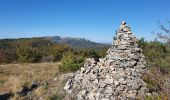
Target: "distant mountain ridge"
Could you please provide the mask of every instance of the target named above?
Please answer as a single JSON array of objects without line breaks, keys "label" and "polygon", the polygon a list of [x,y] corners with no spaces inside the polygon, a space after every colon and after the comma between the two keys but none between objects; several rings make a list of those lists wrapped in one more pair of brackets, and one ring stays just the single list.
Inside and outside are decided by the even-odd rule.
[{"label": "distant mountain ridge", "polygon": [[68,45],[74,48],[81,48],[79,49],[89,48],[96,49],[104,47],[110,47],[110,44],[106,43],[97,43],[84,38],[69,37],[54,36],[46,36],[42,37],[38,37],[26,38],[15,38],[15,39],[13,38],[9,39],[11,38],[5,39],[0,39],[0,42],[7,41],[19,40],[18,41],[25,39],[42,38],[47,39],[55,43],[59,43]]},{"label": "distant mountain ridge", "polygon": [[99,43],[94,42],[84,38],[65,37],[55,36],[49,36],[45,37],[42,37],[50,40],[53,42],[66,44],[74,48],[98,48],[106,46],[105,47],[111,46],[109,44]]}]

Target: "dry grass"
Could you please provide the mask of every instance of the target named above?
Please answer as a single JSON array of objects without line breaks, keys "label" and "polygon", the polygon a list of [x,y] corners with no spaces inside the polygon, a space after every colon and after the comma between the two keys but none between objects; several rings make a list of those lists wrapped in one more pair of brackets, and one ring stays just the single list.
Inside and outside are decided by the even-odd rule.
[{"label": "dry grass", "polygon": [[[14,64],[0,65],[0,93],[5,92],[9,92],[9,91],[14,93],[15,92],[19,90],[24,86],[28,86],[33,82],[38,82],[47,81],[53,79],[58,73],[58,64],[60,63],[38,63],[36,64]],[[38,91],[42,91],[41,89]]]},{"label": "dry grass", "polygon": [[150,92],[152,93],[154,92],[158,94],[156,94],[152,97],[153,96],[149,97],[153,99],[150,100],[158,100],[158,98],[162,100],[170,100],[170,94],[169,96],[170,92],[170,74],[166,73],[162,73],[159,68],[158,68],[154,67],[156,68],[151,68],[150,67],[149,72],[145,73],[144,77],[143,75],[143,79],[147,84],[147,86]]}]

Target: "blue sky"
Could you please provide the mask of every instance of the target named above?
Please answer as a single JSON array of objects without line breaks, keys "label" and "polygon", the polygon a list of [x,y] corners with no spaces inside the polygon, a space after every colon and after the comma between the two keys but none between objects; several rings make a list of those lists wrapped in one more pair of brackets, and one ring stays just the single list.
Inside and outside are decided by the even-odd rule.
[{"label": "blue sky", "polygon": [[113,37],[116,30],[119,26],[122,20],[126,20],[129,25],[130,25],[135,36],[139,38],[143,37],[149,40],[154,40],[154,35],[152,31],[158,32],[159,30],[157,22],[160,21],[164,23],[170,19],[170,7],[169,9],[170,0],[0,0],[0,38],[13,38],[26,37],[49,36],[56,36],[77,37],[81,37],[89,39],[93,41],[100,42],[111,42]]}]

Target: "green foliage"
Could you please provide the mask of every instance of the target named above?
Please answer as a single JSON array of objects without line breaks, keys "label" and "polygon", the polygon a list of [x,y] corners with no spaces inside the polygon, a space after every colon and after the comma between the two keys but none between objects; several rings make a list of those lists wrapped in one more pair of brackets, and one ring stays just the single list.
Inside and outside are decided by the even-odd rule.
[{"label": "green foliage", "polygon": [[53,44],[49,41],[44,39],[39,38],[41,39],[34,38],[36,39],[32,38],[34,39],[22,39],[19,41],[17,40],[16,44],[19,46],[16,49],[16,51],[18,59],[19,62],[24,63],[40,62],[41,62],[42,57],[50,54],[47,52],[49,51],[49,47],[53,46],[51,45]]},{"label": "green foliage", "polygon": [[64,54],[65,53],[69,51],[73,51],[73,49],[66,45],[60,44],[56,44],[52,46],[51,45],[50,52],[50,56],[51,54],[54,58],[53,62],[54,61],[60,61],[62,58]]},{"label": "green foliage", "polygon": [[170,64],[167,60],[168,57],[169,59],[170,55],[169,57],[169,51],[167,46],[166,48],[166,45],[158,41],[149,41],[151,42],[144,41],[144,39],[143,37],[140,41],[139,39],[139,43],[138,43],[140,48],[142,48],[143,52],[144,56],[145,55],[148,68],[149,67],[158,67],[163,69],[168,68],[170,68]]},{"label": "green foliage", "polygon": [[62,100],[63,98],[63,97],[59,95],[57,93],[53,95],[48,99],[51,100]]},{"label": "green foliage", "polygon": [[145,99],[148,100],[153,100],[152,97],[153,96],[146,96]]},{"label": "green foliage", "polygon": [[84,56],[88,58],[99,58],[100,57],[97,52],[93,49],[90,49],[85,51],[85,55]]},{"label": "green foliage", "polygon": [[147,45],[147,41],[144,40],[144,38],[141,38],[138,42],[138,44],[140,48],[145,49]]},{"label": "green foliage", "polygon": [[163,99],[159,96],[153,96],[155,97],[151,96],[147,96],[146,95],[145,100],[165,100],[167,99]]},{"label": "green foliage", "polygon": [[64,56],[62,60],[61,59],[61,63],[59,67],[60,70],[66,72],[73,71],[77,71],[75,70],[81,69],[79,68],[83,66],[84,58],[81,56],[73,54],[73,52],[67,52]]},{"label": "green foliage", "polygon": [[101,58],[105,57],[109,48],[110,47],[105,47],[101,48],[98,52],[98,54],[100,57]]},{"label": "green foliage", "polygon": [[70,47],[63,44],[54,43],[49,40],[41,38],[34,38],[26,39],[22,38],[24,39],[8,39],[0,40],[0,64],[5,63],[33,63],[35,62],[58,61],[61,59],[65,52],[69,51],[70,50],[71,52],[71,48]]},{"label": "green foliage", "polygon": [[166,83],[169,76],[168,77],[170,70],[170,62],[169,64],[170,58],[170,49],[167,45],[155,40],[156,41],[151,41],[149,42],[145,41],[142,37],[142,39],[138,41],[140,42],[138,43],[140,47],[141,48],[142,48],[144,56],[145,54],[148,70],[149,68],[149,72],[146,72],[143,77],[143,79],[147,84],[147,88],[148,88],[150,92],[154,92],[158,93],[158,95],[153,97],[154,96],[149,96],[144,99],[149,100],[167,100],[164,98],[168,98],[170,96],[168,96],[170,92],[169,90],[169,86]]},{"label": "green foliage", "polygon": [[[50,61],[56,62],[61,60],[65,54],[66,52],[70,51],[77,55],[82,57],[83,58],[91,57],[95,58],[104,57],[106,52],[105,51],[107,47],[107,46],[103,48],[100,46],[96,48],[93,45],[92,48],[82,49],[74,48],[74,49],[64,44],[55,43],[49,40],[42,38],[23,38],[21,39],[6,39],[0,40],[0,64],[5,63],[25,63],[44,62],[52,62]],[[94,45],[96,45],[95,43]]]},{"label": "green foliage", "polygon": [[105,57],[108,49],[108,47],[102,47],[99,49],[78,49],[74,50],[75,53],[83,57],[84,58],[101,58]]},{"label": "green foliage", "polygon": [[33,48],[26,46],[22,46],[18,48],[17,51],[18,58],[19,62],[29,63],[34,62],[40,62],[41,57],[42,57],[38,49],[37,48]]}]

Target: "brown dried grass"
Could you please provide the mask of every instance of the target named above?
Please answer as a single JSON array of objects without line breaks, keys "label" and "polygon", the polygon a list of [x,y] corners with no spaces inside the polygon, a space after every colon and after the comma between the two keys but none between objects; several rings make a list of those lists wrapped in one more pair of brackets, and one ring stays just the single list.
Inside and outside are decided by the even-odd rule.
[{"label": "brown dried grass", "polygon": [[54,78],[58,73],[58,64],[60,63],[35,63],[33,64],[14,64],[0,65],[0,93],[5,92],[16,92],[22,88],[24,86],[28,86],[33,82],[39,82],[47,80],[50,80]]}]

